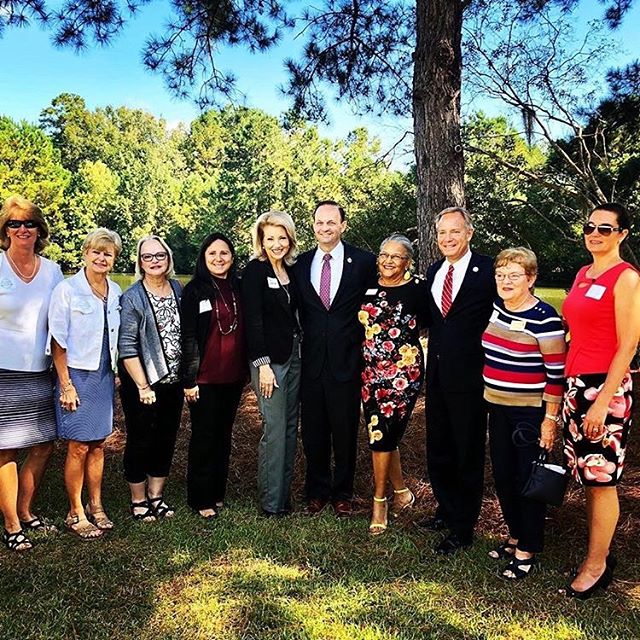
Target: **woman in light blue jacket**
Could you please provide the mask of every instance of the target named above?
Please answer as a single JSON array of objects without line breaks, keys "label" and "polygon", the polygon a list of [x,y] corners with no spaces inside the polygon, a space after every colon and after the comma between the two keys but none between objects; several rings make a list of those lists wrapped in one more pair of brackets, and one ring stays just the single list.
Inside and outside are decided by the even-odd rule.
[{"label": "woman in light blue jacket", "polygon": [[[50,348],[57,374],[56,391],[59,398],[56,408],[59,437],[68,441],[64,475],[70,506],[65,522],[68,529],[83,539],[95,539],[114,526],[104,511],[101,494],[104,459],[104,440],[111,434],[113,421],[114,379],[120,318],[119,311],[120,287],[107,277],[121,250],[121,240],[117,233],[100,227],[88,235],[83,244],[84,267],[77,274],[62,282],[54,289],[49,309]],[[83,508],[82,489],[86,483],[89,503]]]}]

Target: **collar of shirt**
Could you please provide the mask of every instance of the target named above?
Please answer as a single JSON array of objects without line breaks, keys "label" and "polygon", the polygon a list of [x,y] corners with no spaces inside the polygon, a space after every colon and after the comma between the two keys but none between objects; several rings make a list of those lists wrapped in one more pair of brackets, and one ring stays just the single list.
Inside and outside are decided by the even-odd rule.
[{"label": "collar of shirt", "polygon": [[435,275],[431,290],[434,300],[441,310],[441,301],[445,278],[450,265],[454,266],[453,276],[452,301],[454,301],[461,286],[472,256],[470,248],[457,262],[451,263],[445,259]]},{"label": "collar of shirt", "polygon": [[[331,270],[330,301],[333,301],[341,280],[343,271],[345,250],[344,245],[341,241],[328,253],[333,257],[330,262]],[[326,252],[322,251],[318,246],[313,258],[311,268],[311,282],[318,295],[320,290],[320,283],[323,258]]]}]

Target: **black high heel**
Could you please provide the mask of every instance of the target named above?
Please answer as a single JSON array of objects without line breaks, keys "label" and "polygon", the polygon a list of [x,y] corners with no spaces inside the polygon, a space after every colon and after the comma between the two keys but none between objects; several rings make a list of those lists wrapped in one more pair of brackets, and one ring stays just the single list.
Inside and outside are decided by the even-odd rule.
[{"label": "black high heel", "polygon": [[604,571],[597,581],[589,588],[583,591],[578,591],[573,588],[569,582],[564,589],[564,595],[581,600],[587,600],[599,589],[606,590],[610,584],[613,578],[613,569],[610,564],[607,564]]}]

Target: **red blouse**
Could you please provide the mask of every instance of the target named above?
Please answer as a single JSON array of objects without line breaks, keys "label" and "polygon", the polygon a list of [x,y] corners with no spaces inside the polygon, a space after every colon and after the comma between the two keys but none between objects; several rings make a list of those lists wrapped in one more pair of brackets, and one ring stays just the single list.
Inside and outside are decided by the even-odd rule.
[{"label": "red blouse", "polygon": [[562,313],[569,326],[570,342],[565,368],[565,376],[573,376],[581,374],[607,373],[618,346],[615,312],[614,287],[621,273],[632,266],[625,261],[610,268],[596,278],[590,278],[585,275],[590,265],[581,268],[562,306]]}]

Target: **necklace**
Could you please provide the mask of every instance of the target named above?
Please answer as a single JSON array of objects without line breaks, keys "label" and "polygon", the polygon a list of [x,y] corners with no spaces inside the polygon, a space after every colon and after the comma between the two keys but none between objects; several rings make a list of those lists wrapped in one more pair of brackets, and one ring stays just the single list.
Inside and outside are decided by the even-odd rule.
[{"label": "necklace", "polygon": [[504,306],[507,311],[515,312],[520,310],[524,307],[530,308],[531,306],[535,306],[537,303],[537,299],[532,294],[528,294],[527,298],[513,308],[509,308],[506,304]]},{"label": "necklace", "polygon": [[103,303],[106,303],[108,299],[108,284],[106,287],[106,291],[104,294],[92,284],[91,283],[87,278],[87,280],[92,290],[97,297],[102,300]]},{"label": "necklace", "polygon": [[168,283],[169,282],[165,279],[158,289],[155,292],[148,281],[143,281],[143,285],[148,292],[158,297],[165,297],[164,292]]},{"label": "necklace", "polygon": [[[221,335],[228,335],[237,329],[238,325],[237,303],[235,295],[232,287],[230,287],[231,291],[233,312],[231,310],[225,299],[219,286],[213,277],[212,279],[213,283],[219,295],[220,296],[215,296],[214,301],[217,324]],[[220,297],[228,313],[232,315],[232,320],[227,330],[223,330],[220,320],[220,313],[218,303],[218,297]]]},{"label": "necklace", "polygon": [[16,264],[11,257],[8,252],[5,252],[6,255],[11,264],[13,269],[22,280],[27,282],[31,280],[35,277],[37,268],[38,266],[38,262],[37,255],[34,256],[34,265],[32,271],[30,275],[26,275],[18,268]]}]

